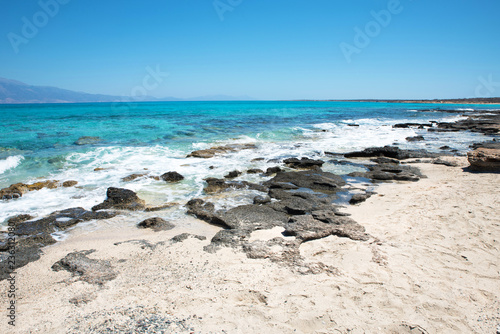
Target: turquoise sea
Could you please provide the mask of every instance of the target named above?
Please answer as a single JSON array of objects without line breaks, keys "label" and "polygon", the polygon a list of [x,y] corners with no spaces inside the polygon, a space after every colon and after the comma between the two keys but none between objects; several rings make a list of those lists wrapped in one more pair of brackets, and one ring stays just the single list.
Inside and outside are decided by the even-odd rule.
[{"label": "turquoise sea", "polygon": [[[57,210],[78,206],[88,209],[103,200],[108,186],[130,188],[152,204],[171,202],[183,203],[195,196],[202,196],[203,179],[210,176],[221,177],[229,171],[276,166],[276,161],[267,160],[289,157],[306,157],[332,160],[324,152],[346,152],[373,146],[396,144],[404,148],[423,148],[437,152],[441,146],[448,145],[463,155],[471,143],[492,139],[488,136],[472,133],[432,133],[425,130],[392,128],[395,123],[457,120],[462,115],[443,112],[438,109],[460,109],[465,112],[495,108],[483,105],[454,105],[346,102],[278,102],[253,101],[249,102],[175,102],[120,104],[103,103],[61,104],[0,105],[0,188],[17,182],[30,183],[42,180],[78,181],[77,187],[49,189],[31,192],[18,199],[0,201],[0,224],[13,215],[24,213],[41,216]],[[190,151],[232,143],[255,143],[257,148],[215,157],[210,159],[185,158]],[[147,177],[160,175],[169,171],[177,171],[187,178],[180,183],[173,185]],[[341,174],[352,172],[354,167],[327,162],[324,169]],[[245,203],[251,196],[226,199],[227,206]],[[98,137],[94,142],[76,146],[78,139],[85,136]],[[405,138],[422,134],[427,141],[409,143]],[[131,182],[121,181],[123,177],[134,174],[148,174]],[[174,217],[184,214],[180,208],[165,214]],[[256,181],[260,176],[242,175],[241,179]],[[419,112],[430,108],[435,112]],[[253,161],[257,157],[265,160]]]}]

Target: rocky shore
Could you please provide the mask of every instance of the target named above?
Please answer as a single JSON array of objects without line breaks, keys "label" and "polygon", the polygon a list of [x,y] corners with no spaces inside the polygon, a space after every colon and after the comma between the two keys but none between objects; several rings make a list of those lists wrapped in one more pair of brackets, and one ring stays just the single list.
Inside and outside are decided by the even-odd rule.
[{"label": "rocky shore", "polygon": [[[494,178],[500,171],[500,147],[497,141],[474,145],[468,155],[469,166],[464,166],[463,161],[453,157],[451,153],[433,153],[422,150],[407,150],[394,146],[374,147],[359,151],[340,154],[331,152],[327,155],[334,157],[329,163],[356,165],[361,171],[341,176],[322,170],[326,158],[310,157],[266,158],[276,160],[276,166],[263,170],[232,171],[223,178],[206,178],[203,196],[192,198],[185,203],[165,203],[159,206],[150,206],[132,190],[109,187],[101,202],[88,210],[79,207],[60,210],[40,219],[27,215],[12,217],[8,220],[8,230],[0,239],[0,281],[8,278],[10,272],[41,261],[48,246],[56,244],[54,233],[77,227],[80,222],[115,219],[139,212],[148,213],[137,222],[137,234],[147,234],[150,239],[129,239],[112,243],[115,247],[136,245],[152,254],[158,249],[170,247],[182,248],[182,244],[203,243],[203,252],[210,258],[230,251],[256,261],[261,265],[274,265],[294,275],[318,275],[339,276],[343,270],[330,261],[323,261],[321,256],[307,256],[304,250],[312,244],[335,238],[345,240],[352,247],[369,247],[372,261],[381,267],[387,265],[387,258],[379,249],[383,233],[374,234],[366,228],[365,222],[350,213],[352,207],[364,206],[364,202],[378,196],[375,184],[412,184],[428,177],[420,170],[426,165],[459,170],[463,173],[482,172]],[[116,267],[120,262],[91,257],[97,251],[87,248],[72,251],[52,262],[46,269],[71,275],[67,282],[83,282],[94,287],[90,293],[74,297],[69,302],[77,307],[92,303],[103,288],[125,273]],[[453,123],[413,123],[395,124],[394,128],[417,127],[431,132],[470,131],[496,136],[500,130],[500,111],[472,115]],[[214,233],[206,236],[188,232],[178,233],[160,241],[161,234],[177,230],[175,222],[167,221],[152,214],[176,205],[183,205],[188,215],[214,227]],[[47,181],[34,184],[15,184],[0,191],[2,200],[19,200],[27,191],[36,191],[45,187],[75,186],[74,182]],[[241,205],[228,209],[220,209],[216,202],[226,194],[249,190],[257,192],[252,204]],[[235,144],[191,152],[188,156],[206,159],[236,151],[254,149],[253,144]],[[192,327],[203,323],[196,317],[160,317],[160,321],[177,321],[177,326],[184,326],[187,333],[194,331]],[[267,305],[269,295],[250,291],[250,295],[244,297],[258,304]],[[165,182],[180,182],[185,178],[174,170],[157,177]],[[262,177],[260,182],[241,181],[236,178],[244,173]],[[406,332],[427,333],[423,327],[408,325]],[[8,262],[11,249],[15,249],[16,259],[15,264]],[[142,321],[151,326],[158,326],[157,322],[142,317]],[[76,333],[82,327],[73,324]],[[150,232],[159,233],[151,239]],[[142,176],[133,174],[131,179]],[[255,235],[266,235],[262,239]],[[287,332],[282,327],[279,332]],[[119,333],[118,329],[109,333]]]}]

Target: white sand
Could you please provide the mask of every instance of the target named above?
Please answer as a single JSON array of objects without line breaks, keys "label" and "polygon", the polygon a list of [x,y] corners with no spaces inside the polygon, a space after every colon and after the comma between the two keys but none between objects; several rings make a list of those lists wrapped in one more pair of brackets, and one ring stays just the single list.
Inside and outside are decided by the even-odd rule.
[{"label": "white sand", "polygon": [[[0,333],[85,333],[93,326],[125,329],[142,318],[159,317],[173,321],[167,332],[191,332],[198,333],[495,333],[500,319],[500,174],[467,174],[459,168],[422,164],[421,169],[429,178],[416,183],[384,184],[376,189],[377,193],[365,203],[345,209],[374,237],[366,243],[333,236],[303,244],[300,251],[308,261],[319,261],[339,268],[340,275],[300,275],[283,266],[264,259],[255,260],[228,248],[211,255],[202,249],[219,229],[190,218],[177,222],[177,227],[171,231],[155,232],[128,226],[119,229],[109,226],[93,233],[77,227],[65,241],[46,248],[40,260],[18,269],[18,309],[15,332],[8,324],[6,315],[0,322]],[[70,251],[96,249],[89,257],[109,260],[119,274],[117,278],[100,287],[72,279],[67,271],[55,272],[49,268]],[[191,238],[179,243],[159,245],[152,250],[137,243],[113,244],[119,241],[145,239],[152,245],[186,231],[207,236],[206,242]],[[269,239],[279,235],[279,229],[255,232],[252,239]],[[75,297],[90,300],[77,306],[68,301]],[[2,292],[0,302],[4,315],[8,296]],[[5,280],[0,286],[3,292],[7,290]],[[104,326],[106,319],[114,319]],[[130,320],[130,314],[138,318]]]}]

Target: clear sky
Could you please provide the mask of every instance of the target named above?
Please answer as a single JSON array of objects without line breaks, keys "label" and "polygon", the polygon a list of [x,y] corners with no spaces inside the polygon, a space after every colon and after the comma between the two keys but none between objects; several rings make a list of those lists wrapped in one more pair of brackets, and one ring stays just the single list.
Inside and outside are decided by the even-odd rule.
[{"label": "clear sky", "polygon": [[[52,0],[30,1],[0,0],[0,76],[36,85],[45,85],[93,93],[127,95],[145,89],[150,96],[173,96],[183,98],[217,94],[246,95],[259,99],[344,99],[367,98],[446,98],[484,96],[500,96],[500,0],[191,0],[146,0],[140,1]],[[169,76],[157,75],[157,80],[147,72],[168,72]]]}]

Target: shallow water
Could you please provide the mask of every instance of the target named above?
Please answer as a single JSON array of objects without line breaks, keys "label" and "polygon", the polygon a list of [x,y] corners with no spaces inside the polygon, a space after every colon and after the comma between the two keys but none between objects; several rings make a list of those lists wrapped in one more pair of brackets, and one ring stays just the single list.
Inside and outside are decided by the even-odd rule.
[{"label": "shallow water", "polygon": [[[437,109],[438,105],[382,103],[320,102],[164,102],[160,103],[106,104],[0,105],[0,188],[19,182],[29,183],[41,180],[77,180],[79,185],[69,188],[45,189],[28,193],[18,200],[0,201],[0,224],[11,216],[23,213],[41,216],[57,210],[78,206],[88,209],[103,201],[107,187],[124,187],[135,191],[151,205],[169,202],[183,203],[196,196],[201,196],[205,177],[220,177],[235,169],[242,171],[251,168],[265,169],[278,163],[267,160],[304,156],[332,160],[325,152],[344,152],[363,149],[367,147],[396,144],[403,148],[422,148],[438,152],[440,146],[447,145],[465,154],[470,143],[492,139],[478,133],[430,133],[425,130],[392,128],[393,124],[405,122],[451,121],[462,116],[443,112],[418,112],[424,109]],[[190,151],[232,143],[255,143],[256,149],[239,151],[209,159],[185,158]],[[147,177],[160,175],[169,171],[177,171],[186,177],[178,184],[170,184]],[[228,207],[248,203],[255,192],[222,199],[218,205]],[[360,169],[356,166],[326,163],[323,169],[343,175]],[[464,112],[492,108],[484,105],[445,105],[446,109],[464,108]],[[99,137],[96,142],[86,145],[74,145],[83,136]],[[181,216],[184,212],[181,205],[178,209],[162,212],[165,218]],[[243,175],[237,179],[258,182],[266,179],[256,175]],[[125,176],[142,173],[147,175],[130,182],[120,180]],[[404,138],[423,134],[427,141],[409,142]],[[261,161],[251,161],[256,158],[266,158]]]}]

